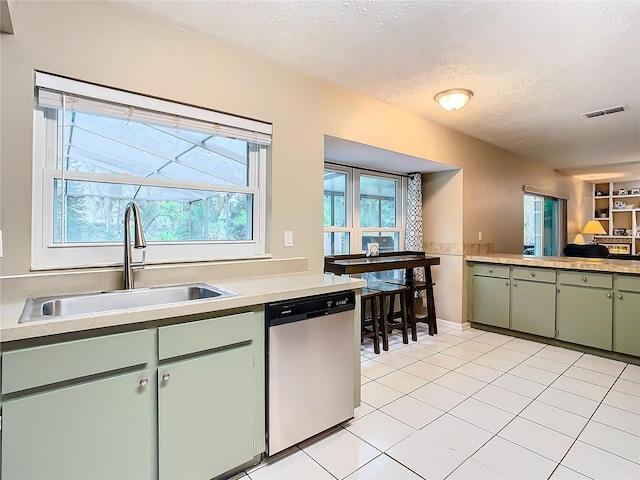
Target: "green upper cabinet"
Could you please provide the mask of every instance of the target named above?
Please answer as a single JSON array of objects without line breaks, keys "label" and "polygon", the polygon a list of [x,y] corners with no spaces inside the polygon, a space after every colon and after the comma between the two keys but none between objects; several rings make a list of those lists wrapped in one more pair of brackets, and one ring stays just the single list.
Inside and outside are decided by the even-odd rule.
[{"label": "green upper cabinet", "polygon": [[638,356],[640,356],[640,276],[619,275],[615,280],[615,287],[613,303],[613,350],[617,352]]},{"label": "green upper cabinet", "polygon": [[608,350],[612,350],[612,274],[573,272],[558,272],[557,321],[558,339],[582,345]]},{"label": "green upper cabinet", "polygon": [[473,321],[484,324],[505,328],[509,328],[509,278],[474,275],[473,280]]}]

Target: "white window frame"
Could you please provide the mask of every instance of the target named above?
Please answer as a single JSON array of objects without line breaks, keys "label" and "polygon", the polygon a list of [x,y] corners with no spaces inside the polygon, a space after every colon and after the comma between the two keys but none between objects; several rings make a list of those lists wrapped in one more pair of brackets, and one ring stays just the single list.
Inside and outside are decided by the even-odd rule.
[{"label": "white window frame", "polygon": [[332,171],[346,175],[345,196],[345,227],[324,226],[324,233],[339,233],[344,232],[349,233],[349,248],[352,253],[353,251],[353,239],[354,235],[353,226],[354,198],[352,193],[353,191],[353,170],[354,169],[338,165],[329,165],[325,164],[324,171]]},{"label": "white window frame", "polygon": [[[324,227],[324,233],[339,232],[348,232],[350,239],[350,253],[362,253],[362,236],[364,231],[374,231],[383,233],[392,232],[398,232],[399,242],[398,251],[404,251],[406,223],[406,212],[408,184],[406,176],[391,173],[381,172],[330,163],[325,163],[324,170],[333,171],[346,174],[347,181],[345,194],[346,218],[346,227]],[[396,210],[396,228],[382,227],[360,227],[360,180],[362,176],[394,180],[396,184],[396,200],[395,204]]]},{"label": "white window frame", "polygon": [[[32,203],[32,270],[38,270],[121,265],[123,260],[123,243],[54,243],[53,203],[55,179],[75,180],[207,190],[218,192],[237,192],[251,194],[253,199],[252,212],[252,228],[253,236],[251,240],[233,241],[147,242],[145,263],[154,264],[271,257],[266,251],[265,235],[266,231],[267,139],[270,144],[271,125],[230,115],[103,87],[36,72],[36,85],[127,105],[134,104],[150,110],[177,115],[187,115],[200,121],[215,122],[218,133],[225,131],[225,123],[230,128],[255,129],[255,137],[261,141],[260,145],[253,143],[250,152],[247,187],[153,179],[141,177],[114,176],[66,170],[62,172],[57,166],[57,119],[47,118],[43,109],[34,106],[34,123]],[[247,130],[247,135],[253,134],[253,130]],[[143,254],[134,250],[134,256]]]}]

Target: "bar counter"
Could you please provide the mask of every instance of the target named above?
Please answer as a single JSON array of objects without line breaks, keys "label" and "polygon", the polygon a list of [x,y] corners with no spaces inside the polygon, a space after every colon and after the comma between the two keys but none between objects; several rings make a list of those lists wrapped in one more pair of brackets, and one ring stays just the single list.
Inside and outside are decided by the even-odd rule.
[{"label": "bar counter", "polygon": [[514,254],[488,254],[486,255],[468,255],[464,257],[467,262],[477,262],[548,268],[574,270],[581,270],[603,272],[615,273],[636,274],[640,275],[640,261],[597,258],[570,257],[530,256]]}]

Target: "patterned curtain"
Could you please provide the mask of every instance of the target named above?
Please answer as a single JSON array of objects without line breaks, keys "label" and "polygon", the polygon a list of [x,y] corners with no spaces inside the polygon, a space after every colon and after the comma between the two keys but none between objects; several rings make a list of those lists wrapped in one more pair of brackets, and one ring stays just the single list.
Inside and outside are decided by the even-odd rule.
[{"label": "patterned curtain", "polygon": [[[408,196],[407,215],[405,239],[405,249],[408,251],[423,251],[422,209],[422,197],[421,176],[418,172],[409,176],[408,185]],[[417,267],[414,271],[414,280],[419,281],[424,281],[424,270]]]}]

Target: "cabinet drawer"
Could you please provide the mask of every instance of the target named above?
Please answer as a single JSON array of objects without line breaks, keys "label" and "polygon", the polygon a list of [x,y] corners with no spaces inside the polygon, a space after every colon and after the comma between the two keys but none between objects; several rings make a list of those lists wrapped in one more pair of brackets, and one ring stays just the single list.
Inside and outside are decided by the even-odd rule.
[{"label": "cabinet drawer", "polygon": [[2,393],[6,394],[19,391],[133,366],[146,364],[153,354],[153,336],[149,330],[137,331],[85,339],[56,344],[5,352],[2,358]]},{"label": "cabinet drawer", "polygon": [[604,274],[588,272],[558,271],[558,281],[560,284],[582,286],[587,286],[605,288],[613,288],[613,278],[612,274]]},{"label": "cabinet drawer", "polygon": [[536,281],[548,283],[556,283],[556,272],[555,270],[539,268],[513,267],[513,279]]},{"label": "cabinet drawer", "polygon": [[615,281],[615,288],[618,290],[634,292],[640,292],[640,275],[632,276],[634,275],[619,275]]},{"label": "cabinet drawer", "polygon": [[222,347],[228,345],[251,341],[252,338],[263,338],[264,328],[263,314],[258,312],[247,312],[237,314],[222,316],[215,318],[162,327],[158,328],[159,356],[160,360],[181,356]]},{"label": "cabinet drawer", "polygon": [[473,268],[473,275],[494,277],[503,278],[509,278],[509,273],[510,267],[508,266],[488,264],[475,264]]}]

